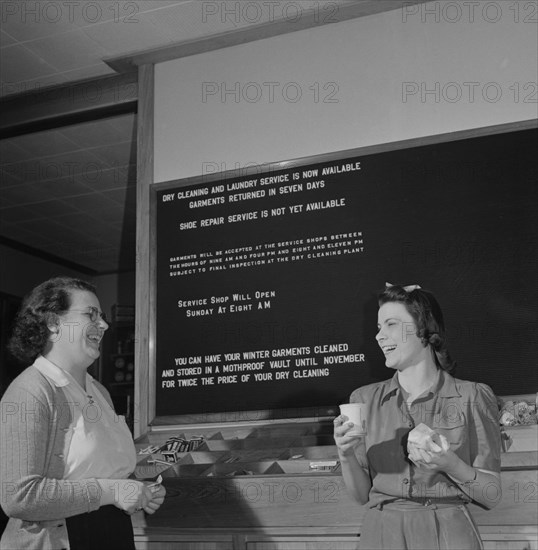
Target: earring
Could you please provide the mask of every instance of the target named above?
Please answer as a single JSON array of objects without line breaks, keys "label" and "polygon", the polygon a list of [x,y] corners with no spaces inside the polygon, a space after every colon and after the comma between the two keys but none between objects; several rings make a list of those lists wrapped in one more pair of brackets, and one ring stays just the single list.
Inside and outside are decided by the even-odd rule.
[{"label": "earring", "polygon": [[60,329],[58,326],[54,325],[53,326],[49,326],[48,328],[50,332],[49,339],[52,343],[58,340],[60,336]]}]

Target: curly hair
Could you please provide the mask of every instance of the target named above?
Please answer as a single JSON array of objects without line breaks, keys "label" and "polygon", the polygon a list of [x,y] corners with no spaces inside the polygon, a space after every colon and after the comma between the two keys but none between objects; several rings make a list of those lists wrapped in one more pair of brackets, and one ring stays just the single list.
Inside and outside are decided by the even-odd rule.
[{"label": "curly hair", "polygon": [[15,357],[25,364],[31,364],[44,351],[50,336],[49,326],[57,321],[57,316],[69,309],[71,302],[70,290],[81,290],[96,293],[96,288],[91,284],[83,280],[69,277],[56,277],[48,280],[35,287],[24,299],[20,309],[15,319],[12,336],[8,344],[8,348]]},{"label": "curly hair", "polygon": [[397,302],[403,304],[414,320],[417,330],[417,335],[421,340],[424,346],[431,345],[435,362],[438,367],[452,374],[457,365],[452,359],[447,349],[445,327],[441,307],[432,293],[417,287],[406,288],[402,285],[392,285],[382,290],[378,296],[378,306],[391,302]]}]

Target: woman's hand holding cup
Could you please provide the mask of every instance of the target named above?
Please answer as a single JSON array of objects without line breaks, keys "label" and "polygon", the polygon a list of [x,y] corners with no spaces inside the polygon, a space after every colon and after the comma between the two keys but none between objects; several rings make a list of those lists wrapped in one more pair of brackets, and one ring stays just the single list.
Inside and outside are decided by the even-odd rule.
[{"label": "woman's hand holding cup", "polygon": [[341,414],[333,420],[334,428],[334,439],[339,452],[344,456],[351,453],[363,439],[366,434],[366,426],[365,405],[361,403],[348,404],[340,405]]}]

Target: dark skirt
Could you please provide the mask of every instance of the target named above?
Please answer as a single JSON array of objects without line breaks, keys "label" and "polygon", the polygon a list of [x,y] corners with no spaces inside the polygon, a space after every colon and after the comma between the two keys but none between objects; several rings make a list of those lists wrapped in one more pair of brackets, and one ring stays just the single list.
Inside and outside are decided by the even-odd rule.
[{"label": "dark skirt", "polygon": [[135,550],[133,531],[131,517],[113,505],[102,507],[95,511],[66,518],[66,523],[71,550]]}]

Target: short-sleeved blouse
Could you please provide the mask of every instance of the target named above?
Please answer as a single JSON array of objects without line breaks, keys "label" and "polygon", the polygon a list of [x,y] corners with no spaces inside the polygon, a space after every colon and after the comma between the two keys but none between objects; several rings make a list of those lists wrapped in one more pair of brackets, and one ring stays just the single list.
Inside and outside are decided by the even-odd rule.
[{"label": "short-sleeved blouse", "polygon": [[[484,384],[456,379],[444,371],[440,371],[439,379],[436,386],[408,406],[405,402],[396,372],[392,379],[355,389],[349,401],[367,403],[367,435],[365,439],[366,456],[359,457],[362,466],[369,469],[372,482],[368,505],[373,508],[384,502],[400,499],[436,499],[469,501],[470,497],[466,494],[444,473],[416,467],[407,457],[407,436],[416,425],[423,423],[446,437],[453,452],[468,464],[476,468],[499,473],[501,444],[497,401],[491,389]],[[472,485],[469,492],[472,498]]]}]

